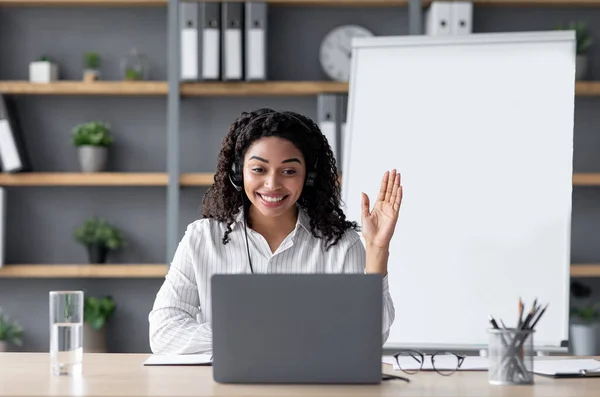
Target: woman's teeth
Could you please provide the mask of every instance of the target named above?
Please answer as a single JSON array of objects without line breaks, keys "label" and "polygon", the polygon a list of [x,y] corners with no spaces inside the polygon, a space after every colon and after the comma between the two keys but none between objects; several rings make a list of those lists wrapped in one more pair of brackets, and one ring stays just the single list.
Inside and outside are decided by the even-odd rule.
[{"label": "woman's teeth", "polygon": [[276,197],[278,198],[273,197],[265,196],[259,194],[261,198],[268,202],[278,202],[284,199],[285,197],[286,196]]}]

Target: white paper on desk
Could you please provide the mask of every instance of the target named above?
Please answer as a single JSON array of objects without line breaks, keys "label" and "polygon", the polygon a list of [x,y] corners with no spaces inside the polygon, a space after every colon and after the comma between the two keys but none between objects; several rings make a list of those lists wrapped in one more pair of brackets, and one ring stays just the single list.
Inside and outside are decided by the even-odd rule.
[{"label": "white paper on desk", "polygon": [[600,361],[592,359],[540,359],[538,360],[534,360],[534,368],[533,373],[541,375],[571,374],[579,374],[581,370],[591,370],[600,371]]},{"label": "white paper on desk", "polygon": [[[466,356],[459,370],[467,371],[488,370],[488,358],[480,356]],[[415,370],[419,368],[420,364],[415,359],[410,356],[400,356],[399,359],[400,364],[404,370]],[[454,370],[456,361],[452,360],[445,363],[442,358],[436,357],[436,370]],[[382,356],[382,362],[393,365],[394,370],[400,370],[400,368],[393,356]],[[433,370],[433,367],[430,355],[426,355],[422,368],[422,370]]]},{"label": "white paper on desk", "polygon": [[212,365],[212,354],[205,353],[207,354],[196,354],[174,355],[161,355],[159,354],[150,356],[144,363],[145,366],[158,365]]}]

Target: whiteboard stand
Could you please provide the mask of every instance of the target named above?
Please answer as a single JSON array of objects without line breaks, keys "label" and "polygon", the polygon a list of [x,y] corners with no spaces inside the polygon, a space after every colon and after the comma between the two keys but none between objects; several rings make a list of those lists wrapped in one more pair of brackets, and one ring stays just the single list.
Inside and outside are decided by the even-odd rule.
[{"label": "whiteboard stand", "polygon": [[550,306],[536,328],[535,351],[564,351],[560,343],[568,338],[570,279],[570,244],[576,39],[573,31],[478,33],[462,36],[396,36],[353,39],[346,139],[343,147],[342,200],[347,219],[361,223],[360,194],[365,191],[374,203],[384,171],[396,168],[401,172],[404,194],[400,216],[390,249],[388,280],[397,315],[384,348],[448,348],[477,351],[487,347],[488,314],[510,326],[516,321],[519,296],[529,309],[534,299]]}]

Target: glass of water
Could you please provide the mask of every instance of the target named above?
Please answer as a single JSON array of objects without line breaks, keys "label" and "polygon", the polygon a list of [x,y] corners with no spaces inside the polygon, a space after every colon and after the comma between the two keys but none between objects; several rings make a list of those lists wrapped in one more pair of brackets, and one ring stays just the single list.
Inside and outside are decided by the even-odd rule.
[{"label": "glass of water", "polygon": [[82,373],[83,351],[83,319],[84,297],[83,291],[50,291],[49,296],[50,332],[50,357],[51,373],[55,375],[79,375]]}]

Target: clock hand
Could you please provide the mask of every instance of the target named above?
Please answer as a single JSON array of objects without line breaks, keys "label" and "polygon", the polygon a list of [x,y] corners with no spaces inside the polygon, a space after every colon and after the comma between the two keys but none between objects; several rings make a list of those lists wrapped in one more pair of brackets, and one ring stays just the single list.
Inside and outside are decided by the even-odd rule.
[{"label": "clock hand", "polygon": [[339,48],[349,57],[347,58],[351,58],[351,50],[345,47],[340,45],[340,46],[337,47]]}]

